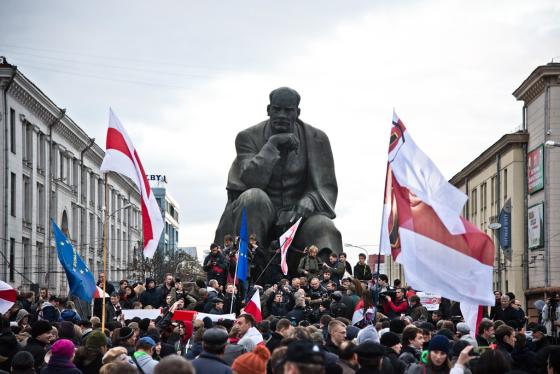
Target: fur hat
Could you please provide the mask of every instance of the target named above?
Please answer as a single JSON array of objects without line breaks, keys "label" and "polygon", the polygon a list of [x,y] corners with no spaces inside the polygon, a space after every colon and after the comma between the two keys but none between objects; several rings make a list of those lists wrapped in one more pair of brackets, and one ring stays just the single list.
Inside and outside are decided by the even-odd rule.
[{"label": "fur hat", "polygon": [[48,321],[42,320],[37,320],[32,326],[31,334],[33,338],[35,338],[43,334],[51,331],[52,330],[52,326]]},{"label": "fur hat", "polygon": [[267,372],[266,368],[267,362],[271,355],[269,350],[263,345],[257,345],[252,352],[245,353],[235,359],[232,364],[232,370],[235,372],[247,374],[264,374]]},{"label": "fur hat", "polygon": [[401,341],[398,335],[390,331],[383,334],[380,339],[380,343],[385,346],[388,347],[392,347],[400,343],[401,343]]}]

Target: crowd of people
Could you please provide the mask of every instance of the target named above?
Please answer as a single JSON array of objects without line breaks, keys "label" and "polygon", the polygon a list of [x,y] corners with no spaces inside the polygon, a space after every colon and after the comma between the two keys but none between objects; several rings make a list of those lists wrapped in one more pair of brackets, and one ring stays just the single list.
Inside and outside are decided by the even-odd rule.
[{"label": "crowd of people", "polygon": [[[428,312],[415,290],[372,270],[366,262],[366,254],[360,254],[358,263],[352,268],[345,253],[333,254],[323,264],[315,246],[309,247],[299,263],[296,276],[282,277],[274,284],[254,285],[250,279],[245,286],[228,277],[231,258],[217,245],[213,244],[204,264],[208,279],[187,283],[167,273],[160,285],[151,277],[141,284],[122,280],[116,288],[101,273],[97,284],[104,287],[110,296],[106,301],[105,330],[102,329],[101,307],[95,304],[93,316],[83,312],[70,300],[51,295],[47,289],[40,289],[38,296],[31,292],[20,293],[14,306],[2,317],[0,339],[0,372],[23,373],[138,373],[145,374],[204,373],[271,373],[275,374],[354,373],[560,373],[560,346],[554,345],[560,323],[560,310],[556,306],[558,294],[547,301],[539,323],[530,323],[514,294],[496,292],[496,305],[488,310],[477,331],[471,331],[468,324],[462,321],[459,304],[443,298],[438,310]],[[157,317],[125,319],[124,309],[155,309]],[[260,297],[261,312],[258,317],[244,309],[256,291]],[[197,311],[204,319],[177,319],[178,311]]]}]

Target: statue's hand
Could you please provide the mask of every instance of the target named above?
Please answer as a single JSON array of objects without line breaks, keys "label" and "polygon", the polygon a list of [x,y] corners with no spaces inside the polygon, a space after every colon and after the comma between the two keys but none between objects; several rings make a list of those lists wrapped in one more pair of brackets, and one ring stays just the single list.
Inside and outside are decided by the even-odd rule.
[{"label": "statue's hand", "polygon": [[307,196],[304,196],[299,202],[297,207],[296,209],[297,215],[303,217],[303,218],[307,218],[315,211],[315,207],[313,202],[311,198]]},{"label": "statue's hand", "polygon": [[281,134],[276,134],[270,137],[268,141],[269,142],[274,145],[277,149],[282,150],[280,149],[285,149],[289,151],[298,149],[299,142],[295,134],[291,133],[279,133]]}]

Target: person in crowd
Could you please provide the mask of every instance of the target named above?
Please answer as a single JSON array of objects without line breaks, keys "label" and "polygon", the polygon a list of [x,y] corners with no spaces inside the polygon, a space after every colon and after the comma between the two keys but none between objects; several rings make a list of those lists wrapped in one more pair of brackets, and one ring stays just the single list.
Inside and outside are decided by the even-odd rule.
[{"label": "person in crowd", "polygon": [[327,341],[325,345],[325,350],[326,350],[339,356],[340,350],[340,346],[346,339],[346,325],[342,322],[338,320],[331,320],[328,325],[328,334]]},{"label": "person in crowd", "polygon": [[409,314],[414,322],[418,321],[425,322],[429,320],[429,315],[427,309],[421,303],[420,298],[416,295],[412,295],[409,300],[410,309],[409,310]]},{"label": "person in crowd", "polygon": [[466,341],[471,345],[475,347],[475,348],[479,346],[478,345],[477,341],[471,334],[470,327],[467,323],[463,322],[459,322],[456,326],[456,338]]},{"label": "person in crowd", "polygon": [[[301,258],[297,271],[301,275],[305,277],[309,280],[313,278],[321,275],[322,266],[322,262],[318,255],[318,249],[315,245],[311,245],[307,251],[307,255]],[[294,287],[293,279],[292,281],[292,287]],[[299,281],[298,284],[299,287]]]},{"label": "person in crowd", "polygon": [[[280,291],[275,292],[277,293],[272,293],[269,297],[266,304],[268,309],[269,315],[271,315],[279,318],[286,317],[291,309],[295,303],[293,295],[289,292],[285,294]],[[285,300],[284,295],[288,296]]]},{"label": "person in crowd", "polygon": [[0,370],[9,371],[12,360],[12,358],[20,348],[19,344],[15,335],[12,331],[10,327],[10,323],[7,317],[2,316],[0,322]]},{"label": "person in crowd", "polygon": [[[501,351],[512,366],[513,362],[512,353],[515,346],[516,341],[515,330],[511,327],[507,325],[500,325],[495,331],[496,349]],[[508,295],[504,295],[503,297]]]},{"label": "person in crowd", "polygon": [[151,357],[154,355],[156,347],[156,343],[152,337],[148,336],[144,336],[138,340],[136,346],[136,350],[131,358],[141,372],[147,374],[152,374],[154,369],[158,362]]},{"label": "person in crowd", "polygon": [[290,374],[321,374],[325,373],[325,356],[318,345],[308,340],[298,340],[288,345],[283,366],[283,373]]},{"label": "person in crowd", "polygon": [[480,323],[478,329],[478,333],[476,337],[476,340],[479,347],[489,347],[492,342],[494,335],[494,325],[491,321],[487,319],[483,319]]},{"label": "person in crowd", "polygon": [[212,300],[212,301],[214,305],[213,306],[210,310],[209,313],[212,314],[219,314],[219,315],[227,313],[224,310],[224,300],[218,297],[217,297]]},{"label": "person in crowd", "polygon": [[171,355],[161,359],[154,369],[153,374],[195,374],[195,370],[192,364],[188,361],[180,356]]},{"label": "person in crowd", "polygon": [[398,358],[407,364],[418,363],[421,358],[421,354],[424,340],[422,330],[414,326],[407,326],[402,332],[402,348],[401,353]]},{"label": "person in crowd", "polygon": [[258,345],[252,352],[248,352],[241,355],[234,360],[232,366],[231,366],[233,373],[240,374],[266,374],[267,361],[269,360],[271,355],[269,350],[263,345]]},{"label": "person in crowd", "polygon": [[120,295],[118,292],[114,292],[110,295],[110,299],[106,306],[106,320],[115,322],[119,320],[121,316],[123,307],[120,299]]},{"label": "person in crowd", "polygon": [[121,301],[124,309],[133,309],[133,306],[134,302],[138,301],[138,298],[135,291],[133,287],[129,285],[127,285],[121,294]]},{"label": "person in crowd", "polygon": [[11,369],[6,370],[6,373],[9,372],[12,374],[36,374],[34,367],[34,361],[33,357],[30,352],[24,351],[18,351],[13,357],[11,361]]},{"label": "person in crowd", "polygon": [[341,280],[344,276],[345,268],[345,264],[340,262],[336,253],[332,252],[329,256],[328,262],[323,263],[323,269],[329,269],[331,272],[331,279],[335,284],[339,285]]},{"label": "person in crowd", "polygon": [[99,275],[96,285],[102,289],[103,289],[105,283],[105,292],[110,295],[115,292],[115,288],[111,283],[106,280],[105,273],[101,272]]},{"label": "person in crowd", "polygon": [[450,341],[444,335],[436,335],[431,340],[428,349],[428,355],[426,359],[426,363],[420,363],[412,364],[406,371],[407,374],[420,374],[424,373],[428,374],[435,373],[449,373],[451,368],[449,356],[451,345]]},{"label": "person in crowd", "polygon": [[104,355],[107,351],[108,340],[105,334],[99,330],[93,330],[87,337],[85,341],[85,345],[78,348],[74,361],[78,369],[79,369],[85,374],[91,374],[98,373],[102,365],[102,360]]},{"label": "person in crowd", "polygon": [[164,282],[158,287],[157,291],[160,297],[160,305],[164,305],[166,303],[166,299],[168,295],[172,295],[171,296],[170,304],[173,304],[176,300],[176,294],[171,292],[174,287],[174,279],[172,274],[168,273],[164,275]]},{"label": "person in crowd", "polygon": [[383,303],[384,313],[388,318],[394,318],[398,316],[407,312],[408,308],[408,304],[404,296],[404,289],[400,288],[395,290],[395,296],[394,300],[387,294]]},{"label": "person in crowd", "polygon": [[320,284],[321,284],[322,287],[326,289],[328,284],[331,282],[332,282],[331,277],[331,273],[330,269],[327,268],[322,271]]},{"label": "person in crowd", "polygon": [[351,263],[347,262],[347,255],[345,252],[341,252],[338,256],[338,261],[344,265],[345,272],[349,274],[351,277],[353,274]]},{"label": "person in crowd", "polygon": [[203,345],[203,350],[198,357],[193,360],[192,364],[197,373],[227,374],[231,374],[232,372],[231,368],[227,365],[223,359],[225,349],[228,339],[228,335],[227,331],[221,328],[210,328],[204,332],[202,337]]},{"label": "person in crowd", "polygon": [[203,265],[203,269],[207,274],[207,280],[215,279],[222,285],[226,284],[226,280],[228,265],[228,261],[226,257],[221,253],[218,245],[213,242],[210,246],[210,252],[204,260]]},{"label": "person in crowd", "polygon": [[75,347],[72,341],[65,339],[60,339],[53,344],[50,350],[50,357],[46,366],[41,369],[40,374],[83,374],[82,371],[77,368],[72,361],[75,354]]},{"label": "person in crowd", "polygon": [[358,257],[358,263],[354,266],[353,273],[355,278],[361,281],[369,282],[372,278],[372,274],[371,269],[367,263],[366,262],[366,254],[362,253],[360,253]]},{"label": "person in crowd", "polygon": [[553,296],[549,297],[546,302],[542,310],[542,320],[545,327],[547,331],[547,335],[553,337],[558,337],[560,330],[560,295],[556,292]]},{"label": "person in crowd", "polygon": [[322,288],[319,280],[317,277],[313,277],[310,281],[310,286],[307,292],[306,296],[306,300],[312,309],[317,309],[321,303],[327,299],[327,293],[326,289]]},{"label": "person in crowd", "polygon": [[500,305],[496,307],[493,320],[495,321],[500,320],[506,322],[513,320],[517,320],[517,314],[513,308],[511,307],[510,298],[507,294],[500,297]]},{"label": "person in crowd", "polygon": [[256,327],[255,328],[256,323],[254,317],[250,314],[245,313],[240,315],[237,319],[235,323],[239,330],[238,336],[239,340],[238,344],[246,347],[249,352],[252,348],[263,341],[262,336]]},{"label": "person in crowd", "polygon": [[397,357],[400,355],[402,347],[401,341],[398,335],[390,331],[383,334],[380,339],[380,344],[385,347],[385,356],[389,358],[394,374],[403,374],[406,368],[406,364],[401,360]]},{"label": "person in crowd", "polygon": [[339,359],[338,364],[342,369],[342,374],[354,374],[357,369],[359,368],[358,359],[356,352],[357,345],[352,341],[347,340],[342,343],[340,347]]},{"label": "person in crowd", "polygon": [[[354,373],[359,374],[372,374],[383,373],[382,368],[384,363],[383,359],[385,352],[385,348],[380,344],[369,340],[362,343],[360,343],[356,349],[356,353],[358,357],[358,361],[360,368]],[[386,372],[392,372],[392,368],[388,367],[387,368]],[[390,364],[386,364],[389,366]]]},{"label": "person in crowd", "polygon": [[274,352],[274,350],[280,346],[283,339],[291,337],[292,333],[293,333],[294,329],[289,319],[283,318],[276,323],[275,330],[271,334],[271,336],[266,345],[270,352]]},{"label": "person in crowd", "polygon": [[159,308],[161,304],[160,296],[158,291],[156,288],[156,281],[152,278],[146,278],[145,287],[145,291],[141,293],[139,300],[144,307],[148,306],[148,305],[154,308]]},{"label": "person in crowd", "polygon": [[31,336],[28,340],[24,350],[29,352],[33,355],[34,361],[34,368],[38,371],[43,365],[48,346],[51,342],[53,338],[52,331],[52,325],[48,321],[42,320],[38,320],[32,325]]},{"label": "person in crowd", "polygon": [[132,355],[135,352],[136,338],[134,331],[129,326],[124,326],[119,330],[118,337],[117,345],[113,345],[122,347],[126,349],[128,355]]}]

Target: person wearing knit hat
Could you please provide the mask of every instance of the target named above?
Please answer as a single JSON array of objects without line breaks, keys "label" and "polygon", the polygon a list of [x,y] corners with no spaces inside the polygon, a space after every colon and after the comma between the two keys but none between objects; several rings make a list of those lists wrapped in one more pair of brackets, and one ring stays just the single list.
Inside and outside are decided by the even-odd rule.
[{"label": "person wearing knit hat", "polygon": [[233,372],[237,374],[264,374],[267,372],[266,368],[267,362],[270,358],[270,351],[263,345],[257,345],[253,351],[241,355],[233,362],[232,367]]},{"label": "person wearing knit hat", "polygon": [[118,338],[118,342],[117,346],[123,347],[127,349],[128,355],[132,355],[135,351],[135,347],[136,339],[134,331],[129,327],[125,326],[119,330]]},{"label": "person wearing knit hat", "polygon": [[80,347],[76,353],[74,361],[78,369],[82,370],[85,373],[94,373],[98,372],[102,365],[102,359],[107,350],[107,345],[108,343],[106,335],[100,330],[94,330],[87,335],[84,346]]},{"label": "person wearing knit hat", "polygon": [[426,357],[426,363],[419,363],[410,365],[406,372],[411,374],[422,373],[449,373],[450,369],[450,362],[449,355],[451,344],[449,340],[444,335],[435,335],[431,340],[428,346],[428,354]]},{"label": "person wearing knit hat", "polygon": [[32,325],[31,336],[28,340],[24,350],[29,352],[33,355],[35,364],[34,365],[35,370],[38,371],[41,367],[43,365],[46,352],[47,346],[50,342],[52,338],[52,325],[48,322],[44,320],[38,320]]},{"label": "person wearing knit hat", "polygon": [[96,330],[91,332],[87,338],[85,345],[86,347],[95,349],[97,348],[106,347],[107,345],[107,338],[105,334],[101,331],[100,330]]},{"label": "person wearing knit hat", "polygon": [[381,336],[380,340],[380,344],[385,347],[385,355],[390,361],[395,373],[404,373],[407,365],[401,360],[398,357],[401,352],[402,345],[399,335],[389,331]]},{"label": "person wearing knit hat", "polygon": [[51,356],[46,367],[41,370],[40,374],[82,374],[81,370],[77,369],[72,360],[74,358],[75,350],[74,344],[69,339],[60,339],[53,344],[50,351]]},{"label": "person wearing knit hat", "polygon": [[28,374],[35,373],[34,366],[34,361],[33,357],[30,352],[24,351],[20,351],[15,354],[12,360],[11,367],[11,373],[18,374]]}]

